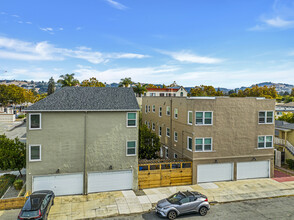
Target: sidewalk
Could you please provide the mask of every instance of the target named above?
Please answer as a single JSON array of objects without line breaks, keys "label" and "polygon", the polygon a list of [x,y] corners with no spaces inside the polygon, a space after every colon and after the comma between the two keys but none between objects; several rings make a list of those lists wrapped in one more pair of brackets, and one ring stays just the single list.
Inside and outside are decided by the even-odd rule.
[{"label": "sidewalk", "polygon": [[227,182],[205,183],[196,185],[172,187],[167,187],[148,189],[143,190],[145,195],[137,196],[132,190],[126,191],[107,192],[91,194],[85,196],[81,195],[75,196],[66,196],[56,197],[54,206],[51,209],[49,216],[49,220],[57,220],[98,218],[102,218],[119,215],[125,215],[137,213],[147,212],[156,204],[158,200],[165,198],[178,191],[184,191],[189,190],[194,191],[198,191],[206,195],[210,203],[221,203],[273,197],[288,196],[294,195],[294,181],[281,182],[271,179],[253,179],[249,180],[244,180]]}]

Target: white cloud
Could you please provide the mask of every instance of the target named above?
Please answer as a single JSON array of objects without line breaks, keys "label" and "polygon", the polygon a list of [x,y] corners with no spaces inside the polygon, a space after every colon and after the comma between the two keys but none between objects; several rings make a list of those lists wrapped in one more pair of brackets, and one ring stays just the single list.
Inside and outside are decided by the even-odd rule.
[{"label": "white cloud", "polygon": [[277,17],[265,20],[264,21],[267,25],[278,28],[281,28],[290,27],[294,25],[294,21],[290,21],[284,20],[277,16]]},{"label": "white cloud", "polygon": [[77,32],[78,31],[82,29],[82,27],[76,27]]},{"label": "white cloud", "polygon": [[120,10],[124,10],[128,8],[124,5],[116,1],[112,0],[106,0],[111,6],[115,8]]},{"label": "white cloud", "polygon": [[92,51],[91,48],[84,47],[80,47],[76,49],[59,48],[45,41],[36,43],[27,42],[3,37],[0,37],[0,57],[4,59],[27,60],[35,61],[39,60],[62,60],[68,57],[73,58],[79,59],[86,60],[91,63],[97,64],[100,63],[105,63],[112,59],[130,59],[134,58],[139,59],[149,57],[146,55],[130,53],[102,53],[98,51]]},{"label": "white cloud", "polygon": [[17,15],[14,15],[16,14],[10,16],[18,18],[21,16]]},{"label": "white cloud", "polygon": [[26,24],[32,24],[32,22],[26,22]]},{"label": "white cloud", "polygon": [[208,57],[195,55],[188,51],[173,52],[167,51],[157,50],[161,53],[170,56],[174,59],[181,62],[191,63],[208,64],[213,64],[223,62],[223,60],[221,59]]},{"label": "white cloud", "polygon": [[47,28],[40,28],[40,30],[47,32],[53,32],[53,28],[49,27],[45,27]]}]

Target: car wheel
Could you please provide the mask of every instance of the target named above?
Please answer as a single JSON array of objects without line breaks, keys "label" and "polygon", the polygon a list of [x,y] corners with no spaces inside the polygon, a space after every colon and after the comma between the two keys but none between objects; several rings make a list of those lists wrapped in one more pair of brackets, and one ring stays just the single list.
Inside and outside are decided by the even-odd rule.
[{"label": "car wheel", "polygon": [[202,216],[205,216],[207,213],[208,209],[207,208],[203,206],[203,208],[202,206],[199,210],[199,214]]},{"label": "car wheel", "polygon": [[177,216],[177,215],[176,211],[173,210],[169,212],[167,216],[168,218],[168,219],[172,220],[176,218]]}]

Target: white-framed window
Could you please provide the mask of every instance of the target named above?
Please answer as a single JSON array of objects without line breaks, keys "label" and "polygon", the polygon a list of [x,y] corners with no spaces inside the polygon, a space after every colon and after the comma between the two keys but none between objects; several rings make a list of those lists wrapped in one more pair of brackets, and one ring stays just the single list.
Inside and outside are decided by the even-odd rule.
[{"label": "white-framed window", "polygon": [[169,159],[168,158],[168,147],[165,147],[165,158]]},{"label": "white-framed window", "polygon": [[147,126],[147,121],[145,121],[145,125]]},{"label": "white-framed window", "polygon": [[127,141],[126,148],[126,156],[135,156],[136,154],[136,141],[134,140],[132,141]]},{"label": "white-framed window", "polygon": [[34,130],[41,129],[41,113],[30,113],[29,116],[29,130]]},{"label": "white-framed window", "polygon": [[150,130],[150,122],[147,122],[147,126]]},{"label": "white-framed window", "polygon": [[147,103],[145,106],[145,114],[147,114],[148,108]]},{"label": "white-framed window", "polygon": [[166,115],[169,116],[170,116],[170,106],[167,106],[166,109]]},{"label": "white-framed window", "polygon": [[192,125],[193,123],[193,117],[192,119],[193,115],[193,112],[192,111],[188,111],[188,120],[187,121],[188,125]]},{"label": "white-framed window", "polygon": [[162,134],[162,128],[163,127],[159,126],[159,136],[163,135]]},{"label": "white-framed window", "polygon": [[177,142],[178,140],[178,134],[175,130],[174,135],[174,141]]},{"label": "white-framed window", "polygon": [[150,112],[151,108],[150,104],[148,107],[148,112]]},{"label": "white-framed window", "polygon": [[273,111],[259,111],[259,118],[258,120],[259,124],[273,124],[274,119],[274,115]]},{"label": "white-framed window", "polygon": [[29,161],[41,161],[41,145],[37,144],[36,145],[32,144],[33,145],[29,145]]},{"label": "white-framed window", "polygon": [[155,105],[153,105],[152,108],[152,112],[155,113]]},{"label": "white-framed window", "polygon": [[282,116],[283,113],[281,112],[277,112],[275,113],[279,116]]},{"label": "white-framed window", "polygon": [[178,117],[178,109],[176,107],[174,110],[174,118],[177,119]]},{"label": "white-framed window", "polygon": [[150,96],[156,96],[156,93],[150,93]]},{"label": "white-framed window", "polygon": [[166,128],[166,136],[169,137],[170,137],[170,129],[168,128]]},{"label": "white-framed window", "polygon": [[137,117],[137,113],[135,112],[128,112],[127,115],[127,127],[137,127],[137,122],[136,124]]},{"label": "white-framed window", "polygon": [[152,130],[155,131],[155,123],[152,123]]},{"label": "white-framed window", "polygon": [[266,148],[272,148],[273,146],[273,136],[258,136],[258,147],[259,149]]},{"label": "white-framed window", "polygon": [[195,151],[199,152],[204,151],[212,151],[212,138],[195,138]]},{"label": "white-framed window", "polygon": [[188,136],[187,139],[187,149],[190,151],[192,151],[193,146],[192,148],[193,145],[192,142],[192,138]]},{"label": "white-framed window", "polygon": [[209,111],[205,111],[201,112],[197,111],[196,113],[195,111],[195,124],[198,125],[212,125],[213,123],[213,112]]},{"label": "white-framed window", "polygon": [[178,157],[178,156],[175,152],[174,154],[174,159],[177,159]]},{"label": "white-framed window", "polygon": [[159,107],[159,117],[162,117],[162,107]]}]

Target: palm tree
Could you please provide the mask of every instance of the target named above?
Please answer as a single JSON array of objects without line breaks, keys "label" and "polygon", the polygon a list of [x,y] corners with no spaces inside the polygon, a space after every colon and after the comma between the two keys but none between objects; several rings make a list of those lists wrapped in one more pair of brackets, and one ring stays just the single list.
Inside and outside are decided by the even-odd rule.
[{"label": "palm tree", "polygon": [[139,83],[134,87],[133,88],[134,91],[140,98],[142,94],[143,95],[146,91],[147,93],[146,85],[141,85],[143,84]]},{"label": "palm tree", "polygon": [[133,83],[130,77],[126,78],[128,77],[125,78],[120,80],[122,81],[119,83],[119,87],[129,87],[132,83],[133,85]]},{"label": "palm tree", "polygon": [[57,82],[63,85],[62,86],[62,87],[71,86],[75,86],[79,84],[79,81],[76,79],[74,79],[74,75],[75,75],[73,72],[72,74],[60,75],[60,78],[63,78],[61,79],[59,79]]}]

